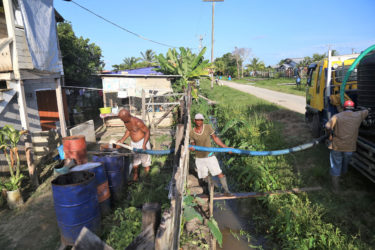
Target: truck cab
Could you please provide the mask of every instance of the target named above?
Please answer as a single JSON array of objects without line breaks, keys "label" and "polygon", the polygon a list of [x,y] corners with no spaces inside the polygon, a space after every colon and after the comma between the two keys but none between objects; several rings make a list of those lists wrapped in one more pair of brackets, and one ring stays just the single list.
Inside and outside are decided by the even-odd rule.
[{"label": "truck cab", "polygon": [[[349,67],[360,54],[352,54],[350,55],[335,56],[331,57],[331,62],[332,68],[331,79],[329,83],[329,92],[327,92],[328,59],[326,58],[318,62],[310,64],[308,68],[307,77],[306,100],[306,108],[305,117],[307,122],[311,125],[313,136],[318,137],[324,133],[322,129],[325,123],[329,120],[331,116],[338,112],[340,108],[339,102],[339,92],[342,81]],[[354,90],[357,88],[356,75],[356,70],[351,76],[346,85],[346,91]],[[355,102],[355,92],[352,93],[350,98]]]},{"label": "truck cab", "polygon": [[[328,59],[326,58],[318,62],[309,65],[307,74],[306,105],[305,120],[310,126],[313,136],[316,137],[323,135],[325,123],[335,114],[341,111],[340,91],[343,80],[350,66],[352,65],[359,54],[350,54],[352,55],[334,56],[331,57],[331,70],[328,69]],[[356,105],[355,110],[369,109],[369,116],[363,121],[359,130],[359,134],[357,142],[357,151],[354,153],[350,164],[362,174],[375,183],[375,50],[362,58],[356,69],[353,70],[345,86],[345,100],[351,99]],[[331,80],[327,81],[328,71],[331,71]]]}]

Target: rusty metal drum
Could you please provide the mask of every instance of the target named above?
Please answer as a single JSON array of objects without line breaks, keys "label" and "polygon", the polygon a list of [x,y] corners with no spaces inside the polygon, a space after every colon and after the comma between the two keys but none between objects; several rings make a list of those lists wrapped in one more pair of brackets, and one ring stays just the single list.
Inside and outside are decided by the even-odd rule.
[{"label": "rusty metal drum", "polygon": [[84,164],[88,162],[87,152],[86,145],[85,136],[81,135],[78,135],[74,136],[65,137],[62,139],[63,143],[63,147],[66,160],[67,159],[74,159],[78,165]]}]

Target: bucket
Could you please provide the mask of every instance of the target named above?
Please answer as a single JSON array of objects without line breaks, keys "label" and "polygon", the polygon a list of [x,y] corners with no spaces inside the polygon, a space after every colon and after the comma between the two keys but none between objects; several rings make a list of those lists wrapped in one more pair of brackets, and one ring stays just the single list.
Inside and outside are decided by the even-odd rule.
[{"label": "bucket", "polygon": [[124,184],[124,176],[123,169],[124,171],[123,164],[124,166],[123,157],[117,156],[111,156],[93,155],[93,161],[96,162],[102,162],[104,165],[108,180],[108,183],[112,199],[113,202],[120,201],[122,197],[122,193]]},{"label": "bucket", "polygon": [[79,171],[86,170],[91,172],[95,174],[95,178],[97,187],[97,192],[99,205],[100,207],[101,215],[104,216],[110,213],[110,194],[107,177],[104,167],[101,162],[90,162],[85,164],[76,166],[71,169],[70,171]]},{"label": "bucket", "polygon": [[66,159],[74,159],[78,165],[80,165],[88,162],[86,146],[85,136],[81,135],[76,135],[78,136],[73,136],[65,137],[61,140],[63,140],[63,147]]},{"label": "bucket", "polygon": [[111,107],[102,107],[104,108],[99,108],[101,114],[110,114],[112,109]]},{"label": "bucket", "polygon": [[94,233],[99,234],[100,232],[100,214],[97,196],[97,190],[95,178],[95,174],[87,171],[79,171],[75,172],[72,172],[59,176],[52,181],[52,189],[56,216],[61,235],[61,240],[64,245],[73,245],[83,227],[86,227]]},{"label": "bucket", "polygon": [[18,189],[11,191],[7,191],[7,202],[8,206],[10,209],[14,209],[23,205],[24,203],[19,189]]}]

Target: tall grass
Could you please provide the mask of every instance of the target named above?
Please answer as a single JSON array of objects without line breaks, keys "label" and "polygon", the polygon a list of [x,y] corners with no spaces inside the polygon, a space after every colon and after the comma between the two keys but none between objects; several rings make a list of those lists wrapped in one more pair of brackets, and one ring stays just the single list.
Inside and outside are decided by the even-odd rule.
[{"label": "tall grass", "polygon": [[[365,249],[371,247],[359,240],[354,236],[342,233],[335,225],[329,222],[324,217],[326,213],[325,208],[317,203],[313,204],[306,194],[287,194],[279,196],[270,196],[258,199],[254,207],[256,214],[255,218],[262,233],[267,234],[270,240],[277,244],[277,248],[288,249]],[[282,126],[268,119],[269,112],[279,108],[241,92],[224,87],[217,87],[212,91],[208,89],[208,83],[202,82],[202,91],[208,98],[221,102],[217,107],[207,110],[216,117],[221,139],[229,146],[237,148],[262,151],[283,148],[286,144],[282,134]],[[290,156],[268,156],[262,157],[233,156],[224,158],[225,172],[233,187],[237,191],[268,191],[293,188],[300,186],[302,182],[295,173],[294,168],[290,160]],[[199,104],[195,104],[194,111],[200,110]]]}]

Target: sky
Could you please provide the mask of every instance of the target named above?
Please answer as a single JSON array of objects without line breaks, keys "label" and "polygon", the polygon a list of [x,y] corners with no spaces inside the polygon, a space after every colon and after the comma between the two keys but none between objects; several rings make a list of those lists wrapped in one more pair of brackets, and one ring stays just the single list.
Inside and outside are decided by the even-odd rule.
[{"label": "sky", "polygon": [[[275,65],[282,59],[310,56],[314,53],[326,53],[329,47],[336,50],[341,54],[348,54],[352,52],[361,52],[371,45],[375,44],[375,0],[317,0],[313,1],[289,0],[225,0],[215,3],[214,42],[214,58],[221,57],[224,53],[233,52],[235,47],[251,49],[250,59],[256,57],[263,61],[266,65]],[[211,53],[212,3],[199,0],[89,0],[72,0],[88,9],[122,27],[149,39],[176,47],[187,47],[192,49],[195,53],[199,52],[200,36],[204,37],[201,45],[208,47],[204,58],[211,59]],[[167,52],[170,47],[164,46],[147,41],[124,31],[115,26],[104,21],[73,3],[62,0],[54,0],[54,5],[56,9],[67,21],[71,22],[76,36],[86,38],[101,48],[105,65],[105,69],[110,70],[112,65],[121,63],[125,57],[141,57],[141,52],[151,49],[158,54]]]}]

